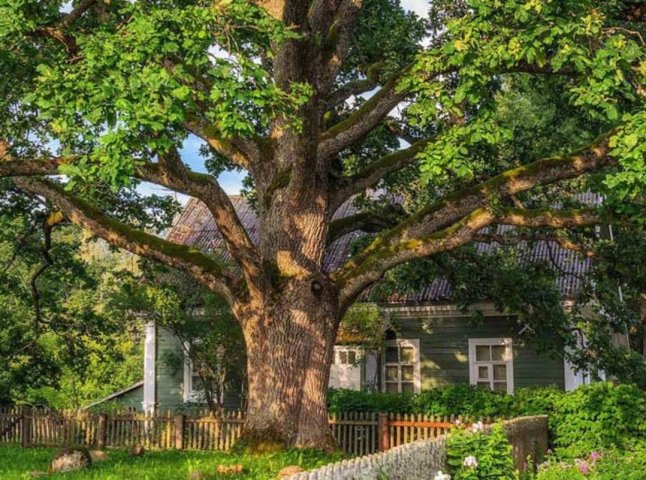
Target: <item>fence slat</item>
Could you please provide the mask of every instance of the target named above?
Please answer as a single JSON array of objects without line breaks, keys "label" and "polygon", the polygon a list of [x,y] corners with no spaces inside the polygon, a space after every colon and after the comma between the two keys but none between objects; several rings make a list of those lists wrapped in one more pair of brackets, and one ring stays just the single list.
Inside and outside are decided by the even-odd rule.
[{"label": "fence slat", "polygon": [[[82,445],[93,448],[124,448],[139,444],[151,449],[230,450],[243,432],[244,418],[242,411],[224,411],[216,414],[206,411],[194,412],[189,415],[174,414],[169,411],[140,413],[129,411],[118,411],[108,414],[96,414],[85,411],[52,411],[37,409],[11,407],[0,409],[0,444],[19,444],[25,446],[43,446]],[[436,438],[445,435],[455,426],[456,416],[445,417],[417,414],[382,414],[371,412],[341,412],[330,415],[330,429],[338,445],[345,453],[356,456],[368,455],[419,440]]]}]

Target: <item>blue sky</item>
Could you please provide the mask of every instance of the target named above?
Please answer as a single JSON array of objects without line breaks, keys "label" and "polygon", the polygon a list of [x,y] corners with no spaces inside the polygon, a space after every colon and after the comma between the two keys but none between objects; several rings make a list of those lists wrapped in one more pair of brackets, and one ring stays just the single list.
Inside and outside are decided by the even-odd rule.
[{"label": "blue sky", "polygon": [[[194,171],[205,172],[203,160],[199,155],[200,140],[195,137],[190,137],[185,143],[184,147],[181,153],[184,160]],[[238,194],[242,186],[242,181],[244,174],[236,172],[225,172],[219,178],[221,185],[228,194]],[[429,5],[429,0],[402,0],[402,4],[405,8],[413,11],[421,16],[426,16]]]}]

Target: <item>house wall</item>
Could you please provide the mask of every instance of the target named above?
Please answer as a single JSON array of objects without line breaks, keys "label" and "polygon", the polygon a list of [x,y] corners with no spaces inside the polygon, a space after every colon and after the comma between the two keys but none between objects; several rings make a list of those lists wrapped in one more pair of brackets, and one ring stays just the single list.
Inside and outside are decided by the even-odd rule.
[{"label": "house wall", "polygon": [[474,324],[471,315],[447,315],[435,316],[431,313],[413,309],[404,309],[390,312],[399,339],[420,339],[421,388],[425,389],[459,383],[469,383],[468,338],[486,338],[511,337],[513,341],[513,353],[514,389],[529,386],[544,386],[553,385],[564,389],[564,363],[562,358],[551,358],[546,355],[540,355],[530,346],[525,345],[517,338],[518,326],[510,327],[510,316],[488,316],[480,323]]},{"label": "house wall", "polygon": [[162,411],[170,409],[175,409],[183,406],[183,349],[179,340],[169,331],[163,328],[157,328],[157,346],[156,383],[156,395],[157,409]]},{"label": "house wall", "polygon": [[142,410],[143,392],[143,385],[133,390],[127,392],[121,395],[114,400],[119,406],[126,409],[140,411]]}]

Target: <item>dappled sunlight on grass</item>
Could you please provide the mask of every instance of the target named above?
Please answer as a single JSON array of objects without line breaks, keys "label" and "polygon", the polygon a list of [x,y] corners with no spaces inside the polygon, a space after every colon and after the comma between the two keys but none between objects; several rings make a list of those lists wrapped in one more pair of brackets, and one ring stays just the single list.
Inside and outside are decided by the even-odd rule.
[{"label": "dappled sunlight on grass", "polygon": [[[310,451],[303,452],[295,451],[260,456],[234,455],[221,452],[191,452],[181,451],[147,452],[143,457],[131,457],[124,451],[108,451],[109,460],[95,465],[83,471],[56,475],[45,477],[60,480],[183,480],[188,478],[189,472],[197,470],[207,474],[206,478],[215,480],[231,478],[231,475],[218,475],[216,471],[218,465],[243,465],[245,474],[235,475],[235,479],[256,480],[274,479],[281,469],[289,465],[298,465],[306,469],[311,469],[339,459],[340,455],[330,456],[322,452]],[[30,478],[30,471],[47,471],[51,458],[55,455],[56,449],[23,449],[16,447],[0,446],[0,480],[22,480]]]}]

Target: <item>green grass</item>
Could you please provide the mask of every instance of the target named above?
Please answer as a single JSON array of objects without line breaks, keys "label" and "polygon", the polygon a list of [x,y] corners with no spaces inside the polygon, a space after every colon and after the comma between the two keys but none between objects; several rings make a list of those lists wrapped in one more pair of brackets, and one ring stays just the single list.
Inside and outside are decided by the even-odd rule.
[{"label": "green grass", "polygon": [[[117,450],[108,450],[109,460],[95,464],[89,468],[80,472],[73,472],[45,477],[58,480],[179,480],[186,480],[190,471],[198,470],[208,475],[208,479],[263,480],[275,479],[278,472],[287,465],[298,465],[307,470],[341,459],[341,454],[328,455],[322,452],[312,451],[293,451],[257,456],[228,454],[223,452],[151,451],[139,458],[131,457],[126,452]],[[31,478],[29,474],[33,471],[47,471],[50,462],[57,450],[43,448],[23,449],[18,447],[0,446],[0,480],[23,480]],[[245,473],[241,475],[217,475],[216,468],[220,465],[242,464],[245,468]]]}]

